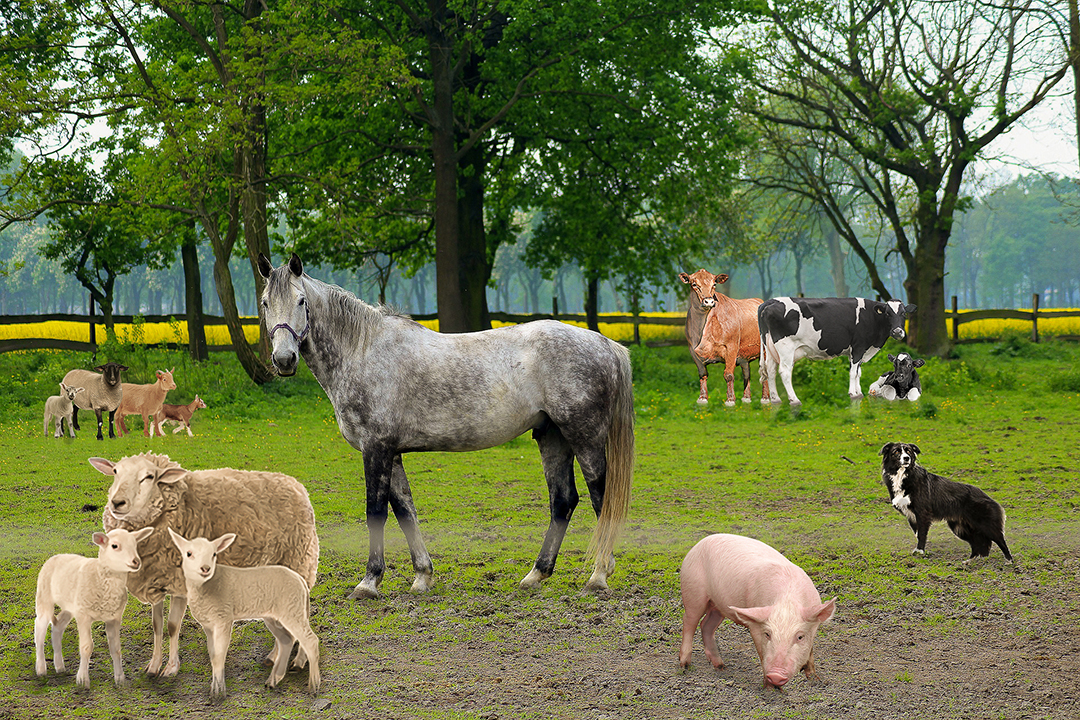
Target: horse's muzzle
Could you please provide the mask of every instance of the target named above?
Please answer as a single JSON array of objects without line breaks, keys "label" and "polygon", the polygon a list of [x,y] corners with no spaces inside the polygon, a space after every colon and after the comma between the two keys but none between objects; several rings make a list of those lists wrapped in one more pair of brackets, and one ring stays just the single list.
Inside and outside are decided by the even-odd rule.
[{"label": "horse's muzzle", "polygon": [[298,361],[298,355],[294,352],[277,352],[272,355],[271,361],[279,376],[293,376],[296,372]]}]

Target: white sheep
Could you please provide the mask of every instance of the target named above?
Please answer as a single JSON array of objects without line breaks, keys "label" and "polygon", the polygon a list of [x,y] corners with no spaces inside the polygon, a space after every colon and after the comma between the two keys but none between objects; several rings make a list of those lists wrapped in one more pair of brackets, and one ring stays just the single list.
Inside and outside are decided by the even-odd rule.
[{"label": "white sheep", "polygon": [[76,437],[72,423],[72,417],[74,406],[73,401],[77,393],[83,392],[84,388],[69,386],[62,382],[59,385],[62,393],[57,396],[52,396],[46,399],[44,410],[44,435],[48,436],[49,421],[55,419],[55,438],[59,438],[63,435],[62,424],[65,419],[70,437]]},{"label": "white sheep", "polygon": [[[124,527],[128,530],[151,525],[159,530],[142,548],[143,568],[128,578],[128,590],[141,602],[151,604],[154,636],[153,654],[145,670],[152,675],[174,676],[179,669],[178,639],[186,605],[186,585],[178,552],[165,531],[168,527],[186,536],[218,537],[228,532],[240,533],[240,539],[222,555],[221,562],[234,566],[284,565],[300,573],[310,589],[316,581],[319,551],[314,514],[305,488],[292,477],[279,473],[241,471],[228,468],[188,472],[165,455],[144,454],[123,458],[115,464],[103,458],[90,458],[90,463],[99,471],[114,478],[103,515],[104,528]],[[168,662],[162,671],[162,638],[165,595],[172,596],[168,621],[170,644]],[[293,664],[301,668],[306,660],[302,647]]]},{"label": "white sheep", "polygon": [[[104,621],[112,663],[114,681],[118,686],[125,682],[119,639],[119,629],[127,602],[127,575],[138,570],[141,562],[136,545],[154,532],[152,527],[133,532],[117,528],[106,533],[94,532],[92,540],[99,548],[97,558],[71,554],[54,555],[43,564],[37,579],[35,637],[37,676],[45,675],[47,671],[44,646],[47,629],[52,626],[53,663],[57,672],[66,671],[62,648],[62,636],[70,620],[75,619],[79,638],[80,663],[75,682],[82,687],[89,687],[89,659],[93,649],[91,622]],[[54,615],[55,606],[61,607],[60,615]]]},{"label": "white sheep", "polygon": [[149,384],[122,383],[123,395],[122,400],[116,411],[118,430],[121,437],[128,433],[124,418],[129,415],[141,415],[144,421],[143,436],[152,437],[155,417],[162,407],[166,394],[177,387],[171,370],[157,370],[156,375],[156,382]]},{"label": "white sheep", "polygon": [[231,639],[233,625],[236,620],[262,620],[274,636],[273,666],[265,685],[274,688],[284,677],[292,647],[298,641],[309,662],[309,692],[317,695],[321,681],[319,667],[319,642],[310,625],[309,586],[298,573],[284,566],[274,565],[241,568],[218,564],[218,553],[232,545],[237,535],[228,533],[212,541],[205,538],[186,539],[169,528],[169,535],[181,554],[188,603],[192,614],[205,631],[212,670],[211,697],[219,700],[226,696],[224,665]]},{"label": "white sheep", "polygon": [[68,372],[62,380],[65,384],[84,387],[84,392],[75,397],[72,418],[72,424],[76,430],[80,429],[78,418],[78,409],[94,410],[97,421],[97,439],[103,440],[103,413],[108,413],[109,429],[109,438],[115,438],[114,425],[114,415],[122,400],[123,389],[121,381],[121,372],[129,368],[115,362],[109,362],[95,368],[101,374],[80,369],[74,369]]}]

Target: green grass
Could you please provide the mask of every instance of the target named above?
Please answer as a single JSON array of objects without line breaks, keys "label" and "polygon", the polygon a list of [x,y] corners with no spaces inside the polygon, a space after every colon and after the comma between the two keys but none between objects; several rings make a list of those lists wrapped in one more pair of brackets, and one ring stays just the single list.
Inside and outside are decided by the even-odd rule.
[{"label": "green grass", "polygon": [[[805,404],[799,414],[758,404],[722,407],[722,368],[712,367],[712,404],[696,407],[698,378],[685,348],[633,349],[637,414],[637,462],[631,515],[618,548],[618,567],[611,583],[614,596],[642,594],[659,598],[647,619],[613,602],[578,592],[588,575],[582,561],[594,522],[583,504],[571,524],[555,575],[535,594],[520,593],[516,583],[529,571],[546,525],[547,495],[536,446],[527,436],[486,451],[465,454],[415,453],[404,458],[438,583],[429,597],[407,595],[412,576],[406,544],[391,518],[387,533],[387,573],[380,602],[349,602],[344,596],[361,577],[367,545],[361,456],[340,438],[328,400],[309,373],[259,388],[247,382],[229,355],[196,365],[180,353],[150,350],[125,359],[122,347],[113,356],[147,377],[158,367],[176,367],[172,402],[188,401],[197,391],[210,405],[195,416],[193,439],[183,434],[147,440],[131,422],[135,435],[99,442],[85,429],[75,440],[42,437],[41,408],[67,368],[91,365],[89,356],[42,352],[0,355],[0,533],[0,717],[177,717],[176,687],[199,696],[209,687],[202,633],[185,633],[181,679],[152,681],[137,671],[148,653],[150,633],[146,609],[132,602],[124,626],[125,662],[134,692],[111,688],[104,637],[98,629],[92,692],[76,692],[72,679],[38,681],[33,675],[33,597],[36,572],[46,557],[59,552],[89,553],[110,481],[86,463],[89,456],[121,457],[154,448],[189,468],[233,467],[284,471],[307,486],[316,512],[322,546],[319,581],[311,595],[319,637],[368,638],[336,647],[328,688],[335,702],[371,712],[407,706],[411,687],[343,677],[353,653],[385,653],[392,664],[395,644],[430,649],[432,657],[469,643],[514,643],[513,630],[530,614],[577,627],[575,617],[596,618],[580,625],[578,647],[602,642],[605,617],[633,628],[650,618],[670,628],[680,624],[678,568],[684,553],[707,532],[734,532],[758,537],[782,550],[814,578],[823,596],[838,596],[840,611],[856,619],[869,606],[892,617],[899,628],[918,626],[945,636],[964,630],[960,613],[914,613],[912,604],[995,610],[1032,582],[1074,599],[1050,610],[1075,618],[1080,600],[1066,590],[1077,578],[1055,571],[1054,557],[1078,550],[1080,395],[1061,386],[1080,364],[1080,348],[1052,342],[1030,350],[1010,344],[1005,352],[995,345],[963,346],[948,360],[931,359],[921,372],[925,394],[921,403],[848,402],[846,361],[798,363],[795,383]],[[928,559],[908,555],[915,540],[881,488],[878,448],[895,439],[918,443],[924,464],[945,476],[978,484],[1008,510],[1007,537],[1026,574],[995,559],[977,568],[960,565],[968,548],[939,524],[931,530]],[[238,631],[231,654],[229,717],[308,717],[311,709],[296,680],[285,693],[262,693],[263,670],[241,660],[263,646],[259,628]],[[864,372],[863,387],[888,366],[883,351]],[[563,649],[556,644],[535,649],[557,666]],[[631,629],[624,639],[633,647],[657,640]],[[78,661],[74,630],[65,641],[67,662]],[[451,716],[415,707],[417,717]]]}]

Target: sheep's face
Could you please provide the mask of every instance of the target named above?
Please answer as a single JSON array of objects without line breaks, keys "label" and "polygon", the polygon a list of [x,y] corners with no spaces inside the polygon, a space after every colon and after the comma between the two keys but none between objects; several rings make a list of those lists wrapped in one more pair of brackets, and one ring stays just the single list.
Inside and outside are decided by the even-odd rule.
[{"label": "sheep's face", "polygon": [[125,458],[114,464],[102,458],[90,458],[91,464],[104,474],[115,476],[110,490],[107,510],[116,520],[121,521],[132,527],[143,527],[153,524],[164,511],[171,509],[169,501],[162,491],[163,486],[175,486],[187,475],[187,471],[172,463],[167,457],[144,454]]},{"label": "sheep's face", "polygon": [[133,533],[121,528],[115,528],[107,533],[97,532],[93,534],[92,540],[99,548],[99,558],[110,571],[119,573],[124,572],[137,572],[141,566],[141,560],[137,550],[137,544],[153,532],[155,528],[145,527]]},{"label": "sheep's face", "polygon": [[102,374],[105,384],[109,387],[115,387],[119,385],[121,381],[121,372],[128,369],[128,367],[115,362],[109,362],[95,368],[93,368]]},{"label": "sheep's face", "polygon": [[169,528],[169,534],[180,553],[182,561],[182,570],[187,582],[200,585],[211,579],[215,573],[218,553],[229,547],[236,538],[235,534],[229,533],[211,541],[204,538],[196,538],[189,540]]}]

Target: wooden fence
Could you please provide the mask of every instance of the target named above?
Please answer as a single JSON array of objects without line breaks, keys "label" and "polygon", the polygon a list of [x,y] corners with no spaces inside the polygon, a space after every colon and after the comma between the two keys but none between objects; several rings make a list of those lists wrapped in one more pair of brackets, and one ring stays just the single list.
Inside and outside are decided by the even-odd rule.
[{"label": "wooden fence", "polygon": [[[42,323],[52,321],[66,321],[88,325],[87,341],[79,341],[44,338],[28,338],[0,340],[0,352],[31,349],[58,349],[93,352],[97,349],[96,326],[102,324],[101,316],[64,314],[0,316],[0,325]],[[1039,308],[1039,294],[1034,294],[1031,311],[998,309],[958,311],[956,295],[952,297],[952,310],[945,313],[946,321],[951,323],[953,342],[974,342],[996,338],[959,339],[959,328],[962,324],[980,320],[1011,319],[1031,322],[1031,341],[1039,342],[1039,319],[1080,317],[1080,310],[1043,310]],[[646,325],[683,326],[684,317],[664,317],[602,314],[597,317],[602,324],[633,324],[633,342],[640,342],[639,327]],[[584,314],[520,314],[492,312],[489,317],[496,322],[521,323],[539,319],[554,319],[562,321],[585,322]],[[148,315],[139,317],[141,321],[148,323],[168,323],[178,318],[174,316]],[[203,324],[210,326],[225,324],[224,318],[206,315]],[[128,315],[114,315],[114,322],[118,324],[132,324],[136,317]],[[645,343],[651,346],[682,344],[683,340],[671,340]],[[436,314],[412,315],[417,321],[438,319]],[[209,351],[230,351],[232,345],[214,345],[209,347]],[[258,325],[258,318],[246,317],[241,322],[246,325]],[[1080,335],[1056,335],[1055,337],[1071,340],[1080,340]],[[168,346],[178,346],[174,343],[164,343]]]}]

